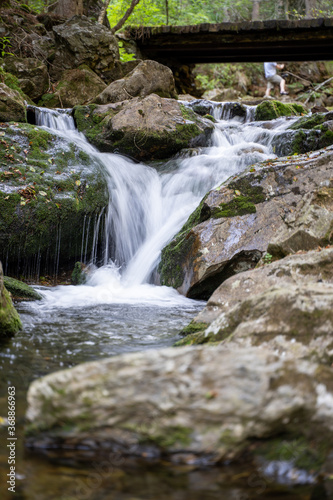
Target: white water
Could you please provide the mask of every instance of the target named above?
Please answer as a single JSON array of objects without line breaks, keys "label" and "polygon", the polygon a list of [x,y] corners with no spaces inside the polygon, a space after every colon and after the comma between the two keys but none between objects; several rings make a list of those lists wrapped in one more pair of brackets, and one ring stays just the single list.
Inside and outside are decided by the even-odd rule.
[{"label": "white water", "polygon": [[[110,203],[106,217],[106,241],[103,267],[93,270],[87,284],[79,287],[57,287],[51,291],[43,291],[45,299],[39,307],[66,307],[116,303],[146,303],[169,306],[191,302],[170,288],[148,284],[159,261],[162,249],[180,229],[205,194],[212,188],[220,184],[229,177],[241,171],[247,166],[257,162],[276,157],[272,152],[270,145],[272,137],[277,133],[291,124],[282,119],[274,121],[274,129],[269,130],[257,123],[240,124],[239,120],[218,120],[212,139],[212,145],[187,158],[166,162],[161,172],[143,164],[137,164],[119,155],[100,153],[86,141],[85,137],[76,130],[73,120],[68,113],[41,109],[36,112],[37,123],[80,147],[102,166],[107,175],[110,194]],[[220,107],[217,116],[224,116],[223,107]],[[247,117],[251,117],[250,109]]]}]

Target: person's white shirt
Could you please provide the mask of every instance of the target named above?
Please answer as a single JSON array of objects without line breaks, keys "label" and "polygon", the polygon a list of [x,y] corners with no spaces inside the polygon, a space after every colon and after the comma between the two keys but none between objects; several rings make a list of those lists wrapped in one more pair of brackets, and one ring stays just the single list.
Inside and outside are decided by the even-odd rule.
[{"label": "person's white shirt", "polygon": [[265,77],[268,78],[273,76],[276,74],[276,70],[277,64],[276,62],[267,62],[269,63],[264,63]]}]

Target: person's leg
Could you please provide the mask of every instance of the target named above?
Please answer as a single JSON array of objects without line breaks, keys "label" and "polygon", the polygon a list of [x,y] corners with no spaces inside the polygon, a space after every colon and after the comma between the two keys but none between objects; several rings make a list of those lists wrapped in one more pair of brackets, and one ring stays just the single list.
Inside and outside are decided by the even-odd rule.
[{"label": "person's leg", "polygon": [[281,95],[285,94],[285,95],[289,93],[286,91],[285,84],[285,80],[281,78],[280,87],[280,94],[283,94]]},{"label": "person's leg", "polygon": [[273,87],[274,89],[274,86],[269,79],[267,82],[267,85],[265,95],[264,97],[269,98],[270,96],[270,92]]}]

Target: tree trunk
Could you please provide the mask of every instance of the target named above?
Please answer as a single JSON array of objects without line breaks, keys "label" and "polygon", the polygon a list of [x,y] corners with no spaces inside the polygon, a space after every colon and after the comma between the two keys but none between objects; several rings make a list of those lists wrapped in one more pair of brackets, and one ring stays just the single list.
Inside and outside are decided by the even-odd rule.
[{"label": "tree trunk", "polygon": [[316,7],[316,0],[305,0],[305,14],[306,18],[312,18],[314,15],[314,11]]},{"label": "tree trunk", "polygon": [[[113,34],[114,33],[120,29],[125,23],[132,13],[137,4],[141,1],[139,0],[132,0],[131,3],[130,7],[127,10],[124,15],[119,21],[112,29]],[[109,0],[105,0],[107,1]]]},{"label": "tree trunk", "polygon": [[83,13],[83,0],[58,0],[58,2],[53,12],[55,14],[65,18],[70,18],[74,16],[75,15],[82,15]]},{"label": "tree trunk", "polygon": [[251,0],[253,1],[252,14],[252,21],[258,21],[260,18],[260,0]]},{"label": "tree trunk", "polygon": [[283,19],[284,17],[284,1],[282,0],[277,0],[276,3],[275,8],[276,14],[276,18],[279,19]]}]

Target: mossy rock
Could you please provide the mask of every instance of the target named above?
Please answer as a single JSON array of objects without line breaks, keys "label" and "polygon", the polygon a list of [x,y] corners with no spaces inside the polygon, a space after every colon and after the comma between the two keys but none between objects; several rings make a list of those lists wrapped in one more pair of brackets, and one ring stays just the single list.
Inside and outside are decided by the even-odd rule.
[{"label": "mossy rock", "polygon": [[255,121],[265,121],[275,119],[284,116],[295,116],[309,113],[303,105],[293,103],[285,104],[279,101],[273,100],[271,101],[264,101],[257,106],[255,113]]},{"label": "mossy rock", "polygon": [[11,337],[14,335],[22,328],[22,324],[19,316],[16,310],[13,305],[11,297],[4,285],[3,278],[3,274],[1,262],[0,263],[0,340]]},{"label": "mossy rock", "polygon": [[84,271],[83,264],[80,262],[76,262],[74,269],[71,276],[71,284],[74,285],[81,285],[85,283],[86,281],[86,275]]},{"label": "mossy rock", "polygon": [[157,271],[160,273],[161,284],[164,285],[176,288],[180,287],[183,281],[183,273],[182,264],[188,253],[191,250],[193,242],[193,238],[190,233],[191,229],[200,223],[210,218],[211,214],[209,207],[205,203],[207,196],[207,194],[200,203],[196,210],[192,213],[180,231],[170,243],[162,250],[161,261]]},{"label": "mossy rock", "polygon": [[[6,265],[6,272],[12,276],[35,280],[39,273],[52,276],[57,270],[67,272],[73,269],[75,262],[82,259],[82,237],[88,240],[83,244],[87,256],[91,254],[94,242],[94,230],[97,219],[108,203],[108,193],[106,180],[98,162],[94,162],[85,151],[80,150],[75,144],[71,144],[37,127],[27,124],[19,124],[0,128],[1,135],[0,140],[3,147],[0,151],[0,180],[5,188],[0,190],[0,258]],[[100,228],[98,237],[101,245],[102,229]]]},{"label": "mossy rock", "polygon": [[4,284],[6,288],[12,295],[14,299],[19,300],[41,300],[42,296],[38,293],[30,286],[23,282],[10,277],[4,276]]},{"label": "mossy rock", "polygon": [[306,116],[302,117],[289,127],[290,130],[296,130],[305,129],[307,130],[312,129],[323,123],[327,120],[325,114],[320,113],[316,113],[310,116]]}]

